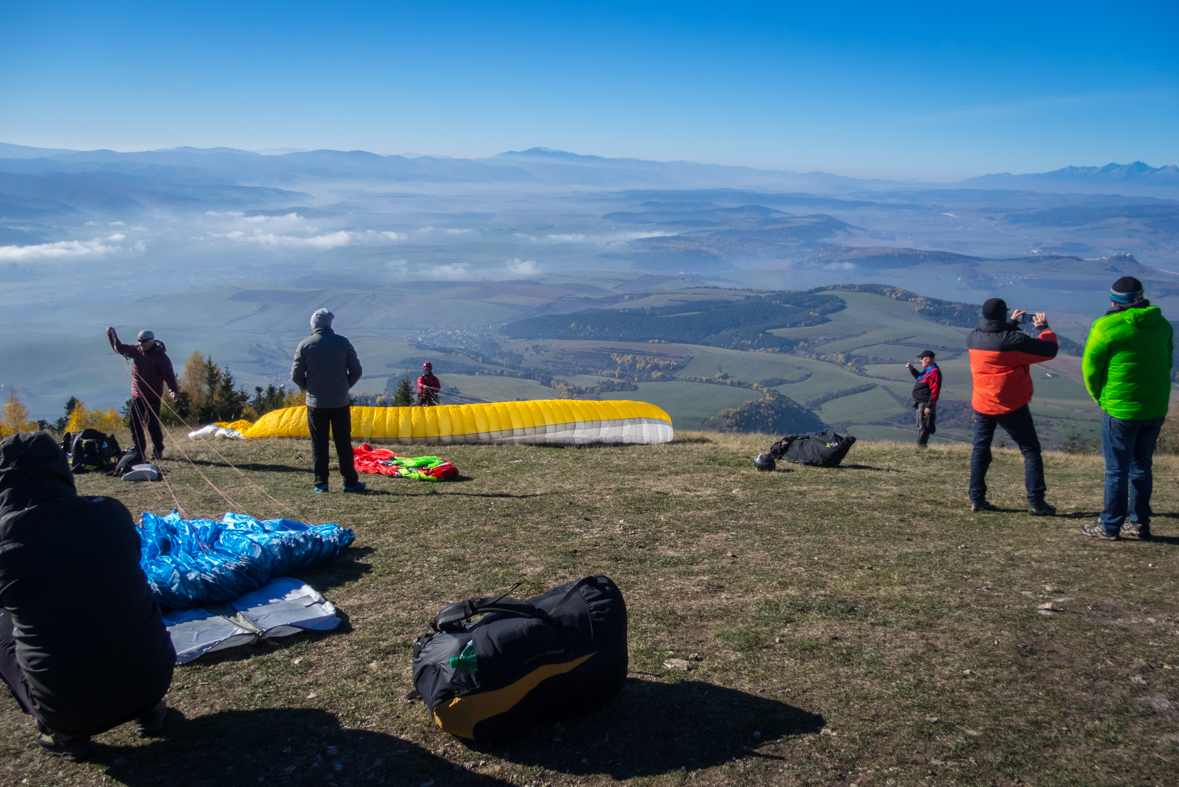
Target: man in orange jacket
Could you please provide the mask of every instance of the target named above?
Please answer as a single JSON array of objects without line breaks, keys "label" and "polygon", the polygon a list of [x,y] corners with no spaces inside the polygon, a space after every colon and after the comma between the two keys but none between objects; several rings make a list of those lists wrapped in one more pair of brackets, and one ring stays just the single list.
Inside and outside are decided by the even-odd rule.
[{"label": "man in orange jacket", "polygon": [[992,459],[991,444],[996,426],[1002,426],[1023,454],[1025,466],[1025,481],[1029,514],[1036,516],[1055,515],[1056,509],[1044,501],[1046,489],[1040,446],[1028,404],[1034,394],[1029,365],[1053,359],[1059,350],[1056,335],[1050,330],[1045,313],[1035,313],[1032,324],[1041,331],[1038,340],[1020,330],[1025,311],[1016,310],[1007,319],[1007,304],[1000,298],[991,298],[983,306],[983,318],[967,338],[973,385],[972,405],[974,412],[975,433],[971,464],[970,495],[972,510],[976,512],[998,510],[987,499],[985,477]]}]

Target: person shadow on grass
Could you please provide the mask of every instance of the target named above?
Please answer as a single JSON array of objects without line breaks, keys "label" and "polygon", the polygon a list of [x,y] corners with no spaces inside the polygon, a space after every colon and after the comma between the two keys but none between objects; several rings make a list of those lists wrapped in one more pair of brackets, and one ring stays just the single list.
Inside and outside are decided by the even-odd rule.
[{"label": "person shadow on grass", "polygon": [[414,787],[428,783],[442,787],[504,787],[511,783],[470,770],[456,769],[456,765],[414,744],[385,733],[342,728],[334,714],[320,709],[298,708],[263,709],[219,712],[188,719],[174,709],[169,711],[167,737],[134,747],[106,746],[96,742],[96,755],[89,761],[105,770],[105,776],[130,787],[173,785],[188,787],[228,787],[264,784],[295,785],[403,785]]}]

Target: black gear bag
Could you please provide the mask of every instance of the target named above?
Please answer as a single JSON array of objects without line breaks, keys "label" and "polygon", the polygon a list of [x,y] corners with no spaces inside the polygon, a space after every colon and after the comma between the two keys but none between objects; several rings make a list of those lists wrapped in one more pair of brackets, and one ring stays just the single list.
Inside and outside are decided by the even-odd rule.
[{"label": "black gear bag", "polygon": [[76,474],[88,472],[105,471],[121,452],[117,441],[114,435],[107,435],[96,429],[87,428],[75,435],[67,432],[63,439],[62,448],[67,455],[72,473]]},{"label": "black gear bag", "polygon": [[599,706],[615,696],[623,688],[628,668],[626,607],[621,592],[609,578],[597,574],[556,588],[543,595],[526,601],[506,597],[469,599],[444,608],[417,641],[413,650],[413,678],[416,691],[442,730],[462,738],[480,741],[502,739],[517,735],[531,726]]},{"label": "black gear bag", "polygon": [[834,467],[840,464],[856,440],[855,436],[838,434],[831,429],[815,432],[798,435],[785,436],[771,447],[770,456],[774,459],[784,459],[790,462],[822,467]]}]

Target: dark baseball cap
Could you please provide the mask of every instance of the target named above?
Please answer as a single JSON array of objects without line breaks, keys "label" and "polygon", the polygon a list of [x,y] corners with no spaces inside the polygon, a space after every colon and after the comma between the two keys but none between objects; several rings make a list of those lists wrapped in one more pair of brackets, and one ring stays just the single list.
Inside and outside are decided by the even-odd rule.
[{"label": "dark baseball cap", "polygon": [[935,353],[931,350],[924,350],[916,357],[923,358],[927,357],[931,359],[935,359]]}]

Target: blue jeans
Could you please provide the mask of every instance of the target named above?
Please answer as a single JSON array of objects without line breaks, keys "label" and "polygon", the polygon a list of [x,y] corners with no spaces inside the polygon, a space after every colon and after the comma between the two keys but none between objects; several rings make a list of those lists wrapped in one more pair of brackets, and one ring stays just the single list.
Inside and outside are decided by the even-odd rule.
[{"label": "blue jeans", "polygon": [[1025,483],[1029,507],[1043,502],[1046,489],[1040,445],[1028,405],[1024,406],[1006,414],[990,415],[974,412],[975,431],[971,460],[970,497],[972,504],[979,504],[985,501],[987,489],[985,477],[992,460],[991,446],[996,426],[1001,426],[1023,453],[1025,468]]},{"label": "blue jeans", "polygon": [[1152,468],[1152,457],[1164,418],[1137,420],[1124,420],[1105,414],[1102,427],[1102,449],[1105,465],[1104,509],[1099,518],[1107,534],[1118,533],[1127,516],[1127,490],[1131,522],[1148,527],[1152,513],[1150,503],[1153,485]]}]

